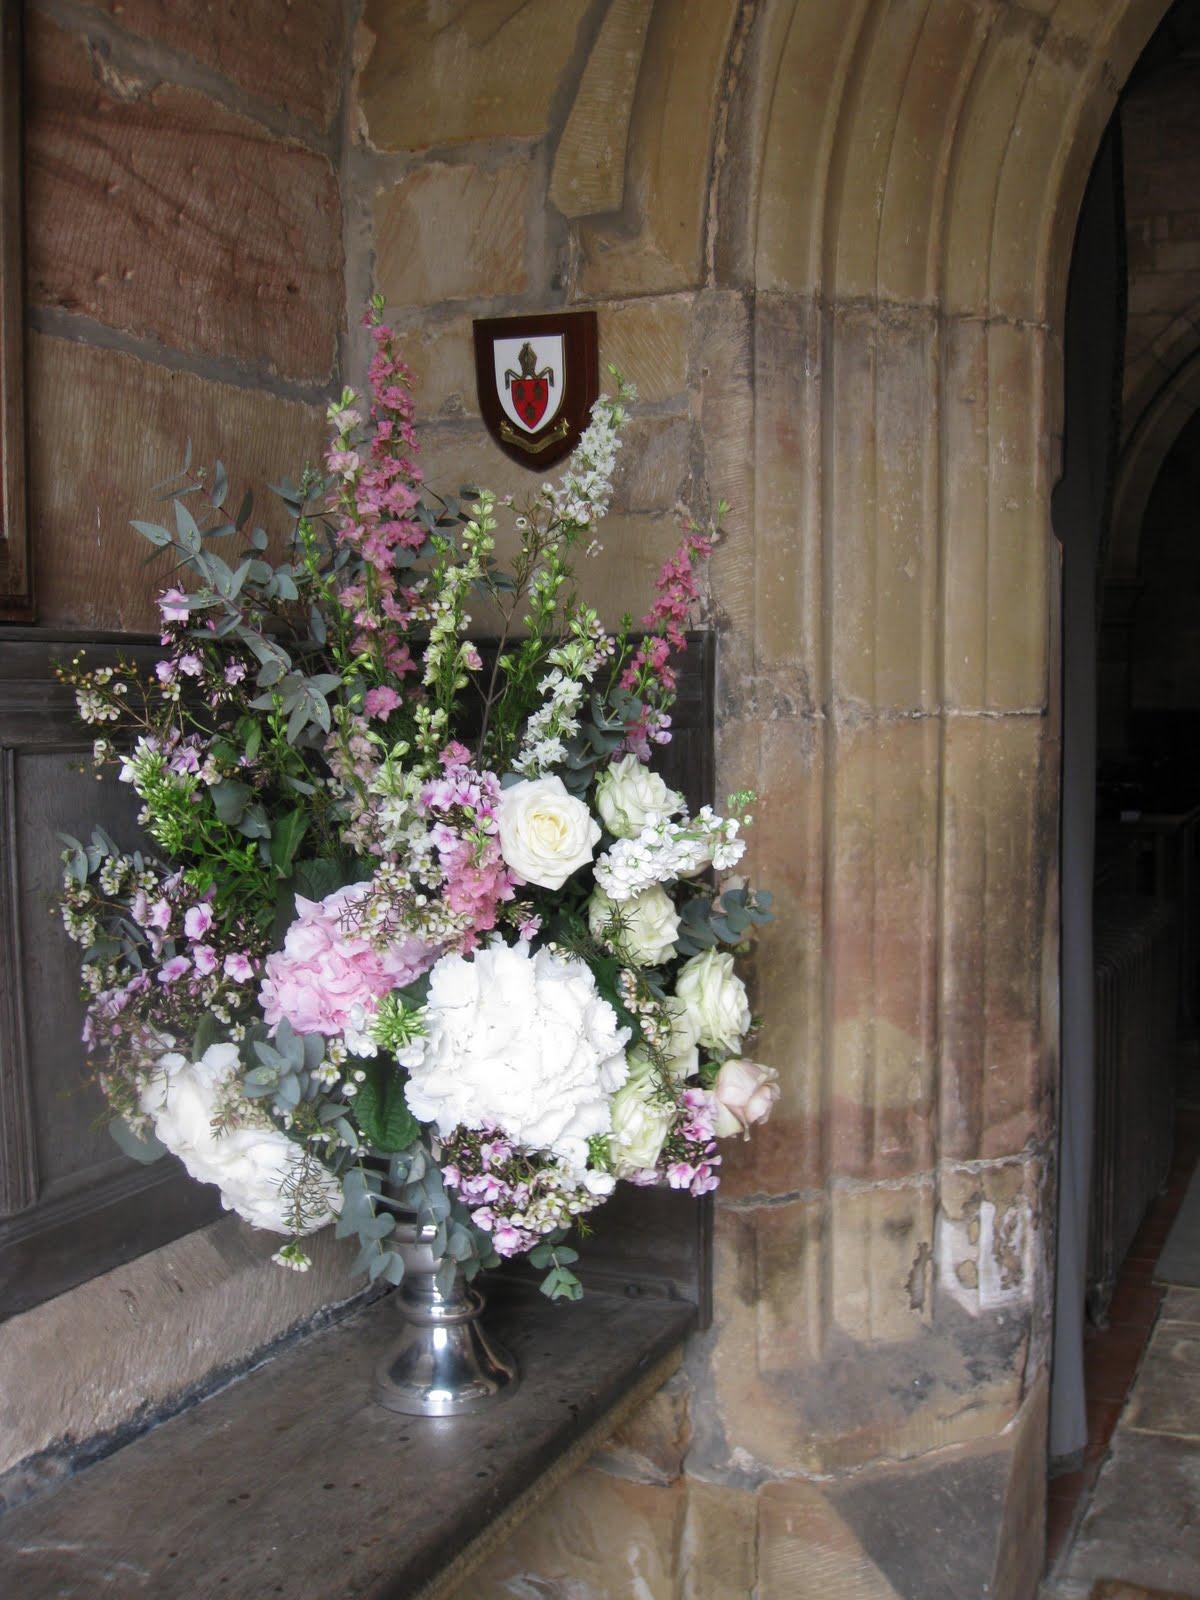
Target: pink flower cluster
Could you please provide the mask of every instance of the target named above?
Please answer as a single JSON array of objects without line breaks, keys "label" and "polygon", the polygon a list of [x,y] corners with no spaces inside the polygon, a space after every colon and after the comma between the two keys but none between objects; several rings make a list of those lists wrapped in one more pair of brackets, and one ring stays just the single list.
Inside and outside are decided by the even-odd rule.
[{"label": "pink flower cluster", "polygon": [[722,1159],[717,1150],[715,1131],[716,1106],[712,1092],[693,1086],[682,1093],[676,1121],[664,1144],[656,1167],[645,1169],[634,1176],[632,1181],[644,1186],[666,1181],[671,1188],[688,1190],[696,1197],[716,1189],[720,1181],[717,1171]]},{"label": "pink flower cluster", "polygon": [[[699,530],[688,515],[682,519],[683,537],[676,551],[664,564],[656,580],[657,599],[641,621],[646,635],[623,672],[620,681],[622,689],[639,694],[644,700],[657,694],[669,699],[677,687],[677,673],[668,663],[672,652],[682,652],[686,647],[685,629],[699,595],[694,569],[697,562],[709,558],[715,545],[714,537]],[[665,744],[670,741],[670,717],[660,709],[648,704],[638,722],[627,727],[622,752],[631,751],[644,761],[649,760],[649,743]]]},{"label": "pink flower cluster", "polygon": [[494,1249],[505,1258],[530,1250],[548,1233],[571,1222],[574,1216],[601,1203],[584,1188],[576,1188],[556,1166],[542,1166],[488,1125],[480,1132],[461,1128],[442,1147],[442,1178],[447,1189],[456,1191],[477,1226],[490,1233]]},{"label": "pink flower cluster", "polygon": [[266,1020],[273,1033],[285,1018],[298,1034],[357,1035],[375,1010],[377,1000],[392,989],[404,987],[428,968],[437,953],[412,938],[381,949],[354,926],[354,905],[368,892],[365,884],[341,888],[318,902],[295,896],[299,915],[287,930],[283,948],[267,957],[260,998]]},{"label": "pink flower cluster", "polygon": [[500,905],[514,898],[515,884],[501,854],[496,816],[501,794],[500,784],[494,772],[478,772],[471,764],[470,752],[461,744],[453,741],[441,753],[442,774],[422,787],[420,801],[423,812],[433,823],[431,833],[444,883],[445,902],[456,915],[470,918],[471,929],[463,943],[464,953],[476,948],[479,935],[495,927]]},{"label": "pink flower cluster", "polygon": [[[332,507],[338,514],[338,540],[360,553],[366,565],[358,582],[344,586],[338,598],[352,615],[359,632],[352,643],[355,651],[374,654],[378,667],[398,679],[417,668],[396,630],[411,619],[416,591],[396,584],[395,551],[420,549],[426,538],[425,530],[413,514],[419,504],[422,473],[401,446],[417,451],[410,373],[396,353],[392,329],[377,323],[371,329],[376,347],[369,369],[373,434],[365,460],[344,431],[327,454],[327,464],[338,481]],[[366,708],[372,717],[388,714],[378,697]]]}]

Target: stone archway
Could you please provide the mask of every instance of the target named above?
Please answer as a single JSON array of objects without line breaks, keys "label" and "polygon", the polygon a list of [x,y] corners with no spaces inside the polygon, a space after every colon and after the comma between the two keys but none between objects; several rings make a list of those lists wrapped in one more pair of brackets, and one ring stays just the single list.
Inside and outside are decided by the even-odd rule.
[{"label": "stone archway", "polygon": [[[655,204],[667,133],[697,88],[643,56],[619,219],[574,219],[584,297],[611,293],[635,266],[642,293],[696,284],[707,318],[700,411],[709,474],[724,485],[732,468],[742,518],[717,582],[735,624],[726,643],[721,756],[727,787],[750,782],[762,795],[758,866],[784,883],[790,904],[761,965],[761,998],[773,1025],[766,1052],[791,1070],[775,1125],[734,1175],[718,1213],[718,1324],[691,1368],[708,1416],[690,1462],[705,1479],[764,1484],[759,1500],[815,1537],[860,1544],[900,1592],[925,1592],[902,1567],[919,1552],[881,1552],[882,1498],[913,1509],[961,1472],[964,1443],[996,1502],[990,1593],[1030,1594],[1039,1558],[1034,1541],[1006,1537],[1041,1499],[1053,1250],[1058,1026],[1056,573],[1049,507],[1060,456],[1062,319],[1075,220],[1095,151],[1132,63],[1168,7],[1162,2],[830,6],[796,3],[702,8],[728,40],[723,73],[711,72],[715,131],[708,169],[691,168],[669,208]],[[818,1488],[802,1476],[912,1459],[907,1489],[895,1474]],[[681,25],[682,8],[655,6],[648,39]],[[962,1494],[964,1526],[985,1514]]]},{"label": "stone archway", "polygon": [[[644,367],[643,437],[658,454],[615,536],[652,548],[659,483],[702,475],[736,507],[714,585],[723,614],[719,788],[760,791],[755,870],[779,889],[780,919],[758,965],[767,1057],[785,1069],[786,1094],[765,1135],[727,1158],[716,1224],[716,1321],[689,1357],[692,1433],[683,1480],[568,1489],[571,1525],[594,1525],[608,1496],[623,1536],[668,1574],[721,1572],[714,1593],[823,1594],[830,1571],[854,1571],[863,1594],[1031,1596],[1039,1569],[1054,1230],[1058,1021],[1057,835],[1057,589],[1049,500],[1060,462],[1063,303],[1076,216],[1097,146],[1133,61],[1168,7],[1165,0],[585,0],[464,2],[436,29],[421,9],[369,0],[367,25],[387,36],[389,13],[422,12],[418,27],[395,27],[363,71],[377,281],[431,337],[458,326],[463,300],[596,305],[609,354]],[[467,384],[432,369],[450,408],[429,436],[437,460],[485,460],[486,441],[461,407]],[[583,1570],[588,1535],[533,1524],[518,1570]],[[403,240],[430,236],[439,196],[455,213],[455,260],[440,277]],[[499,195],[507,234],[489,272]],[[400,68],[423,85],[416,104],[403,100]],[[921,1536],[935,1500],[942,1540]]]}]

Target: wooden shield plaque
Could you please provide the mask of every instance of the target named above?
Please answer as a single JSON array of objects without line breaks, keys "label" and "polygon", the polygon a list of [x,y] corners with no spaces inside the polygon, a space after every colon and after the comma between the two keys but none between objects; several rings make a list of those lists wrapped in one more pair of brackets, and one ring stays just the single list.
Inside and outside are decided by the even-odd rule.
[{"label": "wooden shield plaque", "polygon": [[497,444],[508,456],[535,471],[543,472],[572,451],[590,418],[591,409],[599,393],[598,336],[595,311],[479,319],[473,323],[478,394],[482,416]]}]

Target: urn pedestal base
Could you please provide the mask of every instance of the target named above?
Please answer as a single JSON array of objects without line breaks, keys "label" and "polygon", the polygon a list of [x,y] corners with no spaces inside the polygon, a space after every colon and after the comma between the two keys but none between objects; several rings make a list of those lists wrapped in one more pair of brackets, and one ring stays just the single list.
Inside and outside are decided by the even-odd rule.
[{"label": "urn pedestal base", "polygon": [[516,1361],[487,1335],[479,1323],[484,1306],[483,1294],[468,1285],[459,1269],[448,1292],[444,1294],[435,1279],[440,1262],[428,1244],[435,1230],[400,1223],[391,1240],[405,1261],[405,1277],[391,1301],[402,1326],[401,1337],[376,1366],[372,1396],[378,1404],[400,1414],[432,1417],[470,1414],[491,1406],[512,1394],[520,1381]]}]

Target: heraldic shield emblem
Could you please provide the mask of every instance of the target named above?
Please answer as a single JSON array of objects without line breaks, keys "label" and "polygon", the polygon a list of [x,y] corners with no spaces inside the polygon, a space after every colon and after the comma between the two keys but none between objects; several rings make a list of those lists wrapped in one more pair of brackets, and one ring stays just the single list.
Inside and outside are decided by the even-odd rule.
[{"label": "heraldic shield emblem", "polygon": [[485,319],[474,321],[477,384],[482,415],[496,442],[509,456],[534,470],[543,472],[570,452],[589,420],[591,408],[599,393],[597,322],[594,311]]}]

